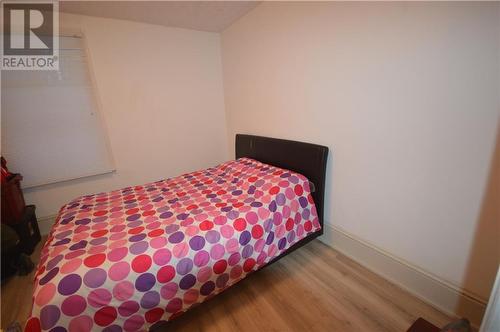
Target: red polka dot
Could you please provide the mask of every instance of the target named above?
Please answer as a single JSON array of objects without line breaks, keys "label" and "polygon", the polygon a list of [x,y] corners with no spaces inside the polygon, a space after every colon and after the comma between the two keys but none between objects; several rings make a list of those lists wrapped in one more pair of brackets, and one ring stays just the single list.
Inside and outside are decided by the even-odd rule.
[{"label": "red polka dot", "polygon": [[218,207],[224,207],[228,204],[222,202],[220,203],[216,203],[215,206]]},{"label": "red polka dot", "polygon": [[150,267],[152,263],[152,258],[147,255],[140,255],[133,259],[132,264],[132,268],[135,272],[140,273],[147,271]]},{"label": "red polka dot", "polygon": [[142,213],[143,216],[147,216],[154,215],[156,212],[153,210],[148,210]]},{"label": "red polka dot", "polygon": [[262,237],[263,235],[263,230],[262,226],[258,225],[255,225],[252,229],[252,236],[253,238],[258,239]]},{"label": "red polka dot", "polygon": [[313,204],[314,202],[312,195],[308,195],[308,199],[309,203]]},{"label": "red polka dot", "polygon": [[245,230],[247,224],[245,219],[241,218],[237,218],[233,223],[233,227],[238,231],[242,231]]},{"label": "red polka dot", "polygon": [[285,226],[287,231],[291,231],[293,228],[294,224],[294,220],[292,218],[288,218],[286,222],[286,225]]},{"label": "red polka dot", "polygon": [[269,192],[271,195],[275,195],[275,194],[279,193],[280,189],[278,186],[273,186],[269,191]]},{"label": "red polka dot", "polygon": [[144,227],[140,226],[129,230],[128,233],[131,234],[138,234],[143,232],[144,231]]},{"label": "red polka dot", "polygon": [[256,263],[254,259],[252,258],[246,259],[243,265],[243,270],[246,272],[248,272],[252,270]]},{"label": "red polka dot", "polygon": [[307,221],[304,223],[304,227],[305,231],[309,232],[310,231],[312,230],[312,225],[311,221]]},{"label": "red polka dot", "polygon": [[94,212],[93,215],[96,216],[102,216],[106,214],[108,212],[105,210],[101,210]]},{"label": "red polka dot", "polygon": [[99,266],[105,261],[106,255],[101,253],[102,254],[98,254],[92,255],[84,259],[84,265],[91,268],[97,267]]},{"label": "red polka dot", "polygon": [[131,215],[136,213],[140,210],[137,208],[134,208],[130,209],[125,212],[127,215]]},{"label": "red polka dot", "polygon": [[252,182],[251,183],[256,181],[259,179],[257,177],[253,176],[248,178],[248,182]]},{"label": "red polka dot", "polygon": [[148,233],[148,236],[151,237],[156,237],[162,235],[164,232],[165,231],[161,229],[158,229],[154,230]]},{"label": "red polka dot", "polygon": [[160,268],[157,274],[157,279],[160,283],[164,283],[168,282],[174,278],[175,274],[175,270],[172,266],[168,265],[161,268]]},{"label": "red polka dot", "polygon": [[227,262],[224,260],[218,260],[214,265],[213,269],[214,273],[219,274],[223,273],[226,270],[227,266]]},{"label": "red polka dot", "polygon": [[150,310],[145,313],[145,320],[149,323],[153,323],[159,320],[162,316],[164,312],[165,311],[161,308],[155,308]]},{"label": "red polka dot", "polygon": [[297,184],[296,186],[295,184],[294,191],[297,196],[301,196],[303,193],[303,189],[301,185]]},{"label": "red polka dot", "polygon": [[191,204],[193,205],[189,205],[186,209],[188,210],[192,210],[197,208],[198,206],[195,204]]},{"label": "red polka dot", "polygon": [[94,320],[97,325],[102,326],[107,326],[111,324],[116,318],[117,316],[117,312],[115,308],[108,306],[109,307],[104,307],[97,311],[94,316]]},{"label": "red polka dot", "polygon": [[236,202],[238,203],[233,203],[233,207],[238,208],[243,206],[245,204],[241,202]]},{"label": "red polka dot", "polygon": [[103,236],[107,234],[108,232],[108,230],[102,229],[104,230],[99,230],[92,233],[91,236],[91,237],[98,238]]},{"label": "red polka dot", "polygon": [[199,226],[200,230],[207,231],[213,228],[213,223],[207,220],[204,221],[199,224]]},{"label": "red polka dot", "polygon": [[24,332],[40,332],[41,330],[41,325],[39,319],[35,317],[31,317],[26,324]]}]

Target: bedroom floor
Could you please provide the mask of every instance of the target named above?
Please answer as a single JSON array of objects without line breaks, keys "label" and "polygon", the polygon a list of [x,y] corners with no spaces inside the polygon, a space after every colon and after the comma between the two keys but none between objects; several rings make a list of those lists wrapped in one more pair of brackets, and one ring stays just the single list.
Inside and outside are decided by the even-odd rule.
[{"label": "bedroom floor", "polygon": [[[418,317],[422,317],[438,326],[444,326],[451,318],[356,263],[350,259],[320,242],[316,240],[270,266],[258,272],[211,300],[209,304],[203,305],[191,310],[170,324],[162,331],[370,331],[405,331]],[[1,326],[4,330],[10,323],[17,320],[23,325],[30,309],[33,275],[21,277],[14,277],[1,287]],[[41,244],[31,258],[37,262]]]}]

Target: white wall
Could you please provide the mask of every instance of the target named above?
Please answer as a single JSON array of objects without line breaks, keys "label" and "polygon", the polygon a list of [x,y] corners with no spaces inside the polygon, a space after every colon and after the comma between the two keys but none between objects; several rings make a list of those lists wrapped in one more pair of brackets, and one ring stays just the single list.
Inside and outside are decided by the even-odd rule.
[{"label": "white wall", "polygon": [[227,135],[224,108],[219,34],[180,29],[109,19],[63,14],[61,18],[61,32],[83,32],[86,38],[91,59],[90,64],[101,103],[101,109],[116,167],[115,174],[92,177],[25,190],[26,203],[37,204],[37,215],[42,218],[56,214],[61,206],[79,195],[114,189],[161,179],[212,166],[226,160]]},{"label": "white wall", "polygon": [[[333,156],[329,159],[326,210],[326,222],[403,260],[442,279],[487,299],[499,261],[499,219],[490,218],[483,238],[475,240],[499,122],[500,100],[500,19],[498,3],[267,3],[262,4],[222,33],[222,49],[225,101],[231,152],[234,133],[248,133],[313,142],[330,146]],[[486,256],[480,257],[479,271],[468,271],[469,258],[476,245],[493,249]]]}]

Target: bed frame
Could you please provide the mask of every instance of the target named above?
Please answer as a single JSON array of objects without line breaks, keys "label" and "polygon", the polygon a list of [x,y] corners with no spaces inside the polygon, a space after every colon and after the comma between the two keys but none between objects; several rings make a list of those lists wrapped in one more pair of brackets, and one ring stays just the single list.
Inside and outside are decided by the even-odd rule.
[{"label": "bed frame", "polygon": [[326,169],[329,147],[309,143],[251,135],[236,134],[235,147],[235,153],[236,159],[246,157],[254,159],[264,163],[293,171],[301,174],[307,177],[313,184],[314,190],[312,194],[316,207],[321,230],[311,234],[305,237],[268,263],[267,266],[319,236],[323,234],[324,222],[324,201]]}]

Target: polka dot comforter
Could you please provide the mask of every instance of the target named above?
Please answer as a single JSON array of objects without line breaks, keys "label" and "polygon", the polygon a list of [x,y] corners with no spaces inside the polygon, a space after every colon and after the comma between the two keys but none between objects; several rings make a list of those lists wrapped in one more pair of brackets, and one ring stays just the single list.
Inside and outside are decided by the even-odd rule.
[{"label": "polka dot comforter", "polygon": [[62,207],[44,248],[35,278],[32,313],[26,324],[25,331],[144,331],[174,318],[191,307],[217,294],[267,263],[308,234],[319,230],[320,226],[307,179],[302,175],[264,164],[247,157],[211,168],[140,186],[80,197]]}]

